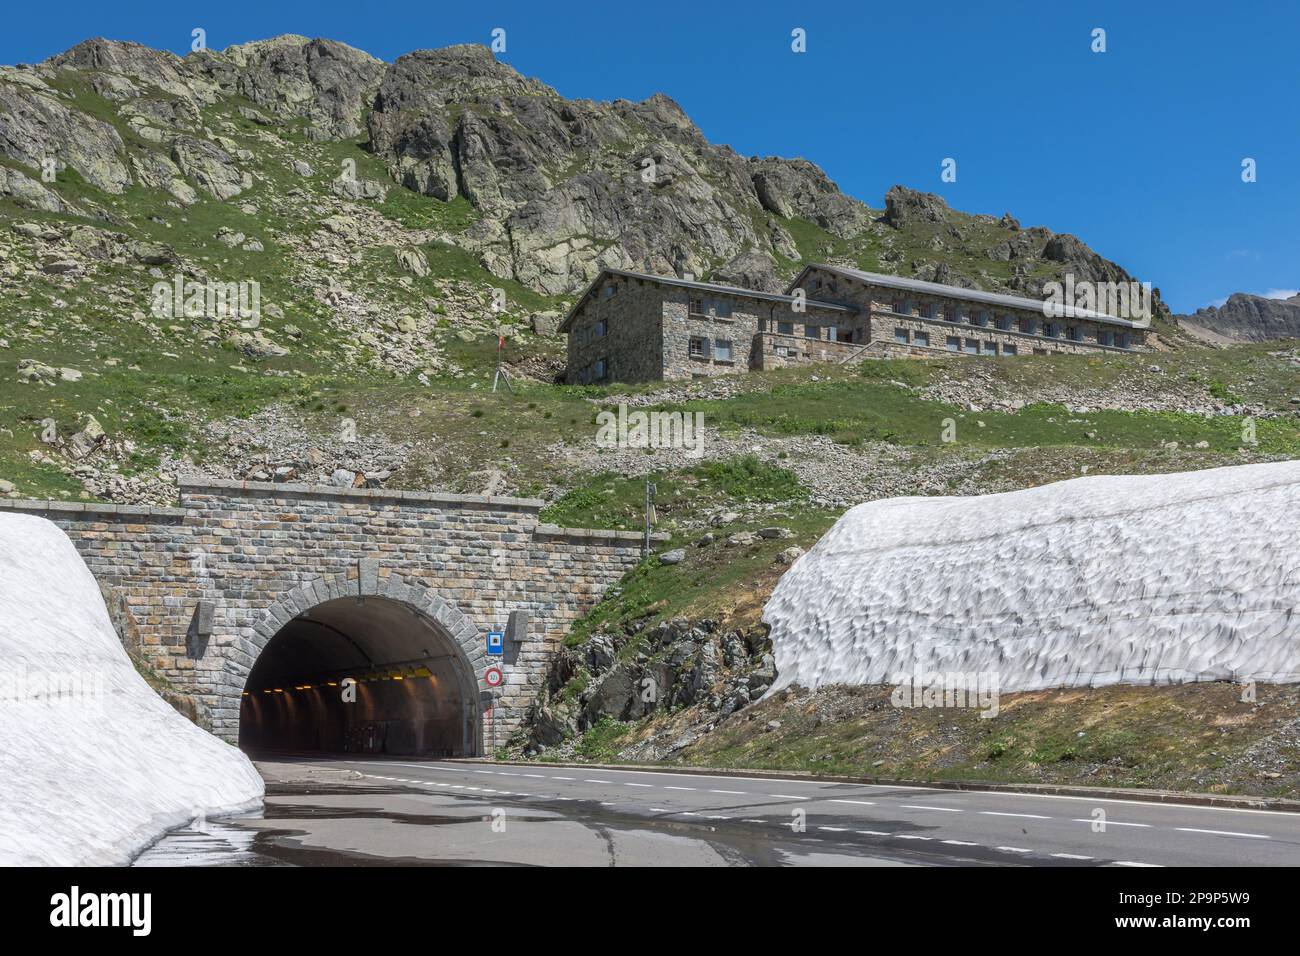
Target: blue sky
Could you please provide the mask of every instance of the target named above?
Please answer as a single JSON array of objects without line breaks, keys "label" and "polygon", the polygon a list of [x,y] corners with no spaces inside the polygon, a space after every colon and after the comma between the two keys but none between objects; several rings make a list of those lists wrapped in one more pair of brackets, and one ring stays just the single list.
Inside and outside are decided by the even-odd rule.
[{"label": "blue sky", "polygon": [[[339,39],[389,61],[413,49],[489,40],[494,27],[506,29],[506,61],[571,97],[640,99],[661,91],[678,101],[713,142],[730,144],[743,154],[802,156],[822,166],[842,189],[876,207],[894,182],[939,193],[958,209],[995,214],[1010,211],[1023,223],[1073,233],[1160,290],[1176,312],[1188,312],[1236,292],[1300,289],[1300,71],[1297,67],[1300,5],[1290,2],[1240,4],[1099,2],[766,3],[552,3],[222,2],[187,12],[174,3],[74,3],[12,4],[0,43],[0,63],[35,62],[93,35],[132,40],[184,54],[194,27],[203,27],[212,48],[289,32]],[[796,26],[807,31],[807,53],[792,53],[789,34]],[[1257,162],[1257,182],[1242,183],[1240,163],[1248,156]],[[940,181],[941,162],[957,159],[957,182]],[[1107,52],[1091,52],[1092,30],[1106,30]]]}]

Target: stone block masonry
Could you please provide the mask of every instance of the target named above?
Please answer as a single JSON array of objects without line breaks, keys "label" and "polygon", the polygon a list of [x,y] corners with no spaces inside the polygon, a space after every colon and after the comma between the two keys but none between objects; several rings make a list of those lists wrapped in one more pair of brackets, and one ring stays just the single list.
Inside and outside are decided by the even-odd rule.
[{"label": "stone block masonry", "polygon": [[[241,697],[247,676],[263,647],[285,623],[319,603],[360,593],[403,601],[424,614],[461,647],[486,700],[484,644],[488,630],[504,630],[512,610],[528,611],[528,629],[510,659],[495,713],[499,735],[513,731],[540,689],[547,667],[573,622],[594,605],[641,557],[641,536],[636,533],[566,529],[540,523],[541,500],[231,481],[182,484],[179,508],[0,499],[0,509],[41,514],[66,531],[104,591],[110,607],[123,611],[130,627],[117,620],[125,641],[175,687],[194,696],[215,734],[237,741]],[[194,623],[201,616],[210,635],[196,639]]]}]

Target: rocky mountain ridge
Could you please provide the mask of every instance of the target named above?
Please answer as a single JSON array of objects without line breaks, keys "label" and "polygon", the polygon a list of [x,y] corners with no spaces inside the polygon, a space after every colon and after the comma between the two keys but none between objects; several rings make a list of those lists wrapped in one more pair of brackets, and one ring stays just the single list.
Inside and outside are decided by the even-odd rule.
[{"label": "rocky mountain ridge", "polygon": [[1217,342],[1254,342],[1300,338],[1300,292],[1284,300],[1246,293],[1234,293],[1222,305],[1202,308],[1190,315],[1178,316],[1179,325],[1195,335]]},{"label": "rocky mountain ridge", "polygon": [[[441,203],[465,202],[471,222],[443,237],[474,255],[489,273],[548,295],[572,295],[605,266],[671,274],[689,272],[775,289],[810,257],[955,284],[1031,294],[1068,271],[1080,279],[1127,281],[1130,275],[1071,236],[1039,227],[1022,229],[1013,217],[970,216],[950,209],[940,197],[895,186],[880,212],[841,192],[816,165],[805,160],[741,156],[729,147],[709,143],[678,104],[660,93],[641,102],[568,100],[538,80],[522,76],[479,45],[415,51],[388,64],[337,41],[284,36],[181,57],[132,43],[91,39],[38,65],[0,68],[0,194],[27,208],[111,218],[94,193],[115,196],[137,187],[163,191],[181,208],[205,199],[233,202],[262,182],[260,148],[224,135],[205,121],[213,107],[229,106],[263,133],[266,146],[291,131],[319,144],[362,137],[393,183]],[[53,159],[93,189],[74,198],[41,178],[42,164]],[[337,188],[345,198],[376,199],[385,187],[365,182]]]}]

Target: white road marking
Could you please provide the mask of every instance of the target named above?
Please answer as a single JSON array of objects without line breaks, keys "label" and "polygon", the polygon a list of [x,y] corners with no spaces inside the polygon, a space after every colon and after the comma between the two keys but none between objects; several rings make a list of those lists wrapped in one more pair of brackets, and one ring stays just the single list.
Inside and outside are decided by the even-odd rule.
[{"label": "white road marking", "polygon": [[990,815],[1004,817],[1026,818],[1035,819],[1052,819],[1051,817],[1042,815],[1024,813],[1020,813],[993,811],[977,811],[983,815]]},{"label": "white road marking", "polygon": [[564,776],[554,776],[551,779],[574,782],[575,778]]},{"label": "white road marking", "polygon": [[1094,857],[1083,855],[1067,853],[1052,853],[1051,856],[1057,858],[1079,860],[1090,860]]},{"label": "white road marking", "polygon": [[595,784],[610,784],[610,781],[604,780],[588,779],[583,781],[583,782]]},{"label": "white road marking", "polygon": [[862,835],[881,836],[889,836],[890,834],[884,831],[866,830],[859,830],[854,832]]},{"label": "white road marking", "polygon": [[965,812],[961,809],[955,808],[920,805],[898,805],[902,808],[924,810],[929,810],[947,812]]},{"label": "white road marking", "polygon": [[768,794],[768,796],[781,799],[802,800],[807,800],[811,798],[802,796],[781,794]]},{"label": "white road marking", "polygon": [[874,801],[857,800],[849,799],[831,799],[826,802],[860,805],[876,805]]},{"label": "white road marking", "polygon": [[831,832],[847,832],[847,828],[831,826],[819,826],[817,830]]},{"label": "white road marking", "polygon": [[688,791],[694,791],[698,788],[689,787],[675,786],[668,786],[666,785],[662,788],[667,790]]},{"label": "white road marking", "polygon": [[897,838],[901,839],[916,840],[929,841],[933,838],[914,834],[896,834]]},{"label": "white road marking", "polygon": [[1214,835],[1261,839],[1271,839],[1270,835],[1247,833],[1185,827],[1177,827],[1173,829],[1185,832],[1190,832]]},{"label": "white road marking", "polygon": [[1151,824],[1125,822],[1109,820],[1100,821],[1088,818],[1075,818],[1072,822],[1090,823],[1089,824],[1100,822],[1104,827],[1110,826],[1120,826],[1142,828],[1151,828]]},{"label": "white road marking", "polygon": [[942,842],[949,845],[964,846],[977,846],[980,845],[974,842],[949,839],[941,841]]},{"label": "white road marking", "polygon": [[627,782],[626,785],[631,787],[648,788],[653,788],[654,785],[631,782]]},{"label": "white road marking", "polygon": [[745,792],[741,791],[712,789],[707,792],[716,794],[739,795],[745,795]]},{"label": "white road marking", "polygon": [[1162,865],[1150,863],[1129,861],[1115,861],[1114,865],[1118,866],[1133,867],[1145,867],[1149,868],[1162,867]]},{"label": "white road marking", "polygon": [[1029,853],[1034,852],[1030,849],[1007,846],[999,846],[994,849],[1001,851],[1017,853]]}]

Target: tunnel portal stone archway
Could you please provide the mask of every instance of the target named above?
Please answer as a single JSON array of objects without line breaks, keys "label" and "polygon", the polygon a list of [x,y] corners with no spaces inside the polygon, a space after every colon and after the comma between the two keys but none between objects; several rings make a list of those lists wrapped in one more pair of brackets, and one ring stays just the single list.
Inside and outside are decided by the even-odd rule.
[{"label": "tunnel portal stone archway", "polygon": [[240,746],[250,751],[267,750],[443,756],[481,755],[483,712],[491,698],[483,681],[484,652],[473,624],[458,609],[427,588],[394,575],[382,581],[362,565],[355,573],[300,585],[269,609],[255,629],[255,657],[242,682],[238,735]]}]

